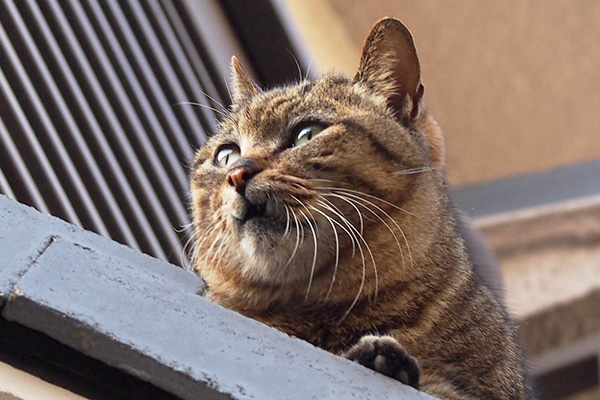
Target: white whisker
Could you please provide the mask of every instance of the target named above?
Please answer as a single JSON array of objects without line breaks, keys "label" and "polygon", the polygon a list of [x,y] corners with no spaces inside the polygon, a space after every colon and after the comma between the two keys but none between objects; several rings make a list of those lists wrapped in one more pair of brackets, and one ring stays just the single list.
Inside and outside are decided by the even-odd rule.
[{"label": "white whisker", "polygon": [[[366,260],[362,249],[361,242],[365,247],[373,264],[375,283],[374,301],[376,301],[378,289],[378,280],[377,265],[373,254],[367,242],[362,233],[357,230],[347,219],[343,214],[339,213],[330,207],[327,207],[331,212],[339,216],[344,221],[348,223],[348,227],[353,231],[353,235],[356,239],[358,244],[358,249],[360,253],[363,266],[363,272],[360,286],[354,299],[349,307],[343,315],[339,322],[343,321],[347,317],[358,301],[363,291],[366,278]],[[356,207],[357,211],[360,215],[360,210]],[[326,196],[331,193],[325,193],[324,195]],[[320,196],[329,203],[324,197]],[[351,203],[350,199],[346,200]],[[344,196],[336,196],[340,198]],[[332,204],[336,209],[336,207]]]},{"label": "white whisker", "polygon": [[[370,205],[375,208],[391,220],[391,221],[402,235],[407,247],[407,250],[411,267],[411,269],[414,265],[412,256],[408,240],[402,229],[396,221],[383,209],[372,202],[361,197],[357,195],[346,193],[346,196],[348,196],[366,203]],[[402,256],[403,265],[404,267],[404,259],[402,251],[396,236],[394,235]],[[371,211],[375,216],[381,220],[379,216],[363,204],[361,203],[357,203],[362,205]],[[391,228],[384,221],[384,223],[393,234],[394,234]]]},{"label": "white whisker", "polygon": [[339,198],[344,201],[346,202],[354,208],[358,214],[360,226],[360,233],[362,234],[364,231],[364,223],[362,214],[356,205],[351,201],[350,201],[344,196],[334,193],[328,193],[324,195]]},{"label": "white whisker", "polygon": [[393,172],[390,174],[397,175],[405,175],[422,173],[429,172],[436,170],[438,168],[430,167],[416,167],[414,168],[410,168]]},{"label": "white whisker", "polygon": [[307,289],[306,291],[305,300],[307,300],[311,288],[315,270],[316,266],[317,257],[318,251],[318,243],[316,233],[314,228],[308,217],[302,210],[298,210],[305,218],[312,232],[314,245],[313,258],[309,280]]},{"label": "white whisker", "polygon": [[331,212],[336,216],[340,218],[343,223],[350,228],[349,232],[345,227],[334,220],[335,222],[339,224],[342,229],[347,233],[351,240],[352,247],[352,251],[351,258],[355,257],[356,246],[358,242],[358,238],[353,234],[352,230],[356,229],[346,217],[342,213],[335,205],[325,198],[323,196],[319,195],[324,201],[317,199],[316,202]]},{"label": "white whisker", "polygon": [[301,224],[300,224],[298,219],[293,210],[294,209],[290,209],[292,217],[294,218],[294,222],[296,227],[296,240],[294,248],[289,258],[284,267],[284,268],[290,265],[298,249],[300,241],[300,230]]},{"label": "white whisker", "polygon": [[421,217],[390,202],[379,197],[363,192],[350,189],[335,187],[321,187],[317,189],[319,189],[340,191],[346,193],[344,194],[350,193],[364,196],[372,199],[377,200],[407,214],[408,214],[417,218],[421,218]]},{"label": "white whisker", "polygon": [[302,72],[301,67],[296,56],[294,54],[290,49],[287,49],[288,52],[292,57],[294,61],[298,71],[299,75],[300,82],[301,82],[305,79],[303,76]]},{"label": "white whisker", "polygon": [[339,243],[339,236],[336,228],[334,223],[338,223],[316,207],[309,205],[310,208],[324,216],[328,221],[330,223],[334,233],[335,242],[336,246],[336,252],[335,257],[334,270],[332,276],[331,283],[327,293],[324,300],[327,300],[332,290],[334,285],[338,267],[339,263],[339,252],[340,248]]},{"label": "white whisker", "polygon": [[281,239],[281,243],[284,243],[288,238],[290,234],[290,227],[291,229],[290,222],[290,211],[288,206],[286,205],[284,205],[286,213],[286,226],[283,234]]},{"label": "white whisker", "polygon": [[224,80],[225,87],[228,93],[230,101],[233,101],[233,98],[231,90],[229,85],[228,80],[225,76],[223,76],[223,80]]},{"label": "white whisker", "polygon": [[195,106],[208,109],[224,117],[228,115],[224,112],[213,107],[208,105],[203,104],[196,102],[186,101],[182,101],[184,102],[179,102],[173,105],[175,106],[188,105]]}]

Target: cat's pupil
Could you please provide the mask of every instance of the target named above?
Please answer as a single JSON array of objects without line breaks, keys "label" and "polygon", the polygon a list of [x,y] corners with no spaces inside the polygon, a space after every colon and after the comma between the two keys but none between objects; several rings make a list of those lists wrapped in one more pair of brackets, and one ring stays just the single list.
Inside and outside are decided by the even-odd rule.
[{"label": "cat's pupil", "polygon": [[220,147],[215,157],[215,164],[220,167],[228,167],[236,161],[241,157],[241,152],[238,146],[234,144],[228,144]]}]

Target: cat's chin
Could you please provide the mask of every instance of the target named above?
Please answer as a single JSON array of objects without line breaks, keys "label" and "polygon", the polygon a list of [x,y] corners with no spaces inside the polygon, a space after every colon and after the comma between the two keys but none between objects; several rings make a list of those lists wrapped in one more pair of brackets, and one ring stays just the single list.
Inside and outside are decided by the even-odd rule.
[{"label": "cat's chin", "polygon": [[307,281],[324,267],[325,260],[330,257],[331,250],[319,242],[317,252],[315,257],[315,245],[312,237],[301,238],[294,232],[286,233],[286,224],[276,220],[269,221],[265,218],[254,218],[245,222],[241,228],[240,233],[238,260],[242,275],[253,280],[277,285],[295,282]]}]

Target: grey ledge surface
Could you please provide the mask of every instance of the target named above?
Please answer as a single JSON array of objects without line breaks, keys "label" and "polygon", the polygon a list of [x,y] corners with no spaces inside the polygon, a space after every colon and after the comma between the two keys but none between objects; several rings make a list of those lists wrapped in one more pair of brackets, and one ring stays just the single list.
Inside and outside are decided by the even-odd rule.
[{"label": "grey ledge surface", "polygon": [[184,399],[433,399],[431,397],[374,372],[214,304],[198,295],[203,286],[199,278],[183,270],[29,208],[0,195],[0,303],[3,317],[44,333],[83,353],[140,378]]},{"label": "grey ledge surface", "polygon": [[547,171],[520,175],[483,183],[462,187],[453,191],[453,200],[457,206],[474,218],[505,213],[579,199],[600,196],[600,159],[588,162],[559,167]]}]

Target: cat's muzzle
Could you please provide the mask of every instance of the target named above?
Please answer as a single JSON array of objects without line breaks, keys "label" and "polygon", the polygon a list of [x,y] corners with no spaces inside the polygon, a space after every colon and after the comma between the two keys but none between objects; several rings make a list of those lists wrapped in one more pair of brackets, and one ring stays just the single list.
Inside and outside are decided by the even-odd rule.
[{"label": "cat's muzzle", "polygon": [[255,202],[251,201],[243,196],[242,196],[235,202],[237,203],[232,211],[232,216],[237,220],[242,223],[254,218],[272,218],[278,216],[278,208],[276,200],[272,197],[268,197],[263,201]]}]

